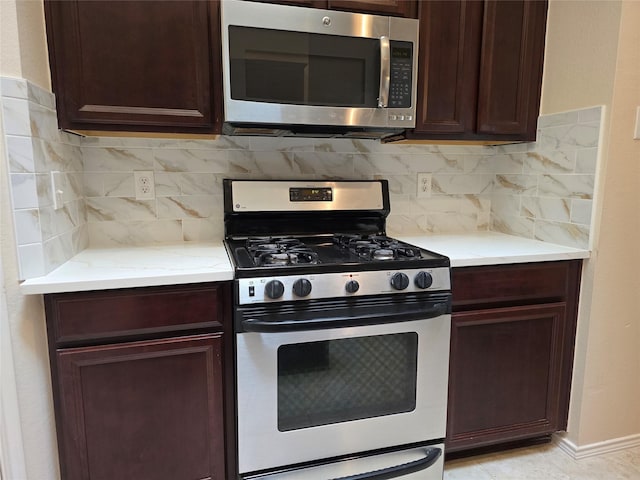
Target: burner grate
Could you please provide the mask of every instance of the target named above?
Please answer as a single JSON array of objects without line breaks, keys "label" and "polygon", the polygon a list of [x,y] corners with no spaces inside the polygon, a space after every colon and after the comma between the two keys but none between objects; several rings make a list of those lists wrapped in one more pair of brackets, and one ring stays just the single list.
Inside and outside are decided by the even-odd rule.
[{"label": "burner grate", "polygon": [[313,265],[319,263],[318,254],[298,239],[287,237],[255,237],[247,240],[246,247],[250,253],[256,266],[278,266],[304,264]]},{"label": "burner grate", "polygon": [[345,249],[365,259],[379,261],[402,259],[420,258],[420,249],[383,235],[336,234],[333,238],[333,243],[341,248]]}]

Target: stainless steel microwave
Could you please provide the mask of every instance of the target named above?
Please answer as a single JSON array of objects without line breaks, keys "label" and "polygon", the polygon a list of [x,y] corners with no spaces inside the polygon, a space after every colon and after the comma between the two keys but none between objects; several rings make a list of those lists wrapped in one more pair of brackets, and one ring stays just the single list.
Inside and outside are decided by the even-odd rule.
[{"label": "stainless steel microwave", "polygon": [[342,127],[346,129],[401,129],[415,127],[418,36],[418,20],[412,19],[343,12],[239,0],[223,0],[221,5],[224,110],[225,124],[255,126],[294,126],[316,128]]}]

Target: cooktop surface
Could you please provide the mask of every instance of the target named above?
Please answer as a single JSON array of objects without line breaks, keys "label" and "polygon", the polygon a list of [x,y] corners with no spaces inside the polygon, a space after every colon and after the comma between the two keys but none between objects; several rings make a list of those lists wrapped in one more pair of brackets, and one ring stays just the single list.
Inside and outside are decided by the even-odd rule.
[{"label": "cooktop surface", "polygon": [[449,266],[449,261],[447,257],[397,240],[383,235],[336,234],[332,235],[304,237],[276,236],[267,236],[231,239],[225,241],[234,263],[237,274],[266,275],[303,272],[310,273],[368,270],[384,270],[400,268],[428,268]]}]

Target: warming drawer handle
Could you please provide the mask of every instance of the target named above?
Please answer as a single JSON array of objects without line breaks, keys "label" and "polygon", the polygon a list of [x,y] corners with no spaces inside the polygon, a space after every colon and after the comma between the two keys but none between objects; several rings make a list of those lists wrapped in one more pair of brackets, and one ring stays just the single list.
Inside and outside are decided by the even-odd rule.
[{"label": "warming drawer handle", "polygon": [[388,103],[390,84],[390,43],[389,38],[385,36],[381,36],[379,40],[380,42],[380,84],[378,102],[378,108],[384,108],[388,107]]},{"label": "warming drawer handle", "polygon": [[441,448],[428,448],[425,457],[414,461],[377,470],[349,476],[332,479],[330,480],[388,480],[393,479],[416,472],[427,469],[435,463],[442,454]]},{"label": "warming drawer handle", "polygon": [[416,320],[424,320],[438,317],[449,312],[449,303],[444,303],[436,303],[431,308],[413,312],[400,314],[392,313],[387,315],[375,316],[366,315],[360,316],[356,316],[323,318],[310,320],[298,320],[268,321],[249,318],[241,321],[243,331],[248,332],[271,333],[278,333],[290,331],[301,331],[316,330],[332,328],[340,328],[404,322]]}]

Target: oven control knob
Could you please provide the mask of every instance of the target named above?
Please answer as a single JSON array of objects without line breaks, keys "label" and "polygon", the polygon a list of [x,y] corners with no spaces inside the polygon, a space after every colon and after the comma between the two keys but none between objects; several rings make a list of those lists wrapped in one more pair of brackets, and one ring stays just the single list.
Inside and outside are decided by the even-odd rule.
[{"label": "oven control knob", "polygon": [[268,298],[272,299],[276,299],[281,297],[284,293],[284,285],[281,281],[277,280],[272,280],[267,282],[265,286],[265,293]]},{"label": "oven control knob", "polygon": [[431,286],[433,282],[432,276],[429,272],[421,271],[414,277],[414,282],[415,286],[421,289],[425,289]]},{"label": "oven control knob", "polygon": [[409,279],[407,275],[403,273],[399,272],[392,275],[390,282],[392,287],[397,290],[403,290],[407,288],[409,284]]},{"label": "oven control knob", "polygon": [[359,289],[359,283],[355,280],[349,280],[345,285],[345,290],[349,293],[356,293]]},{"label": "oven control knob", "polygon": [[295,281],[293,285],[293,292],[296,296],[300,297],[304,297],[310,294],[312,289],[312,285],[310,281],[306,279],[302,278]]}]

